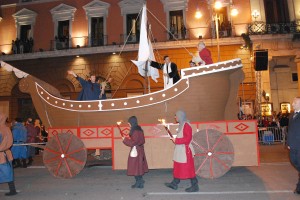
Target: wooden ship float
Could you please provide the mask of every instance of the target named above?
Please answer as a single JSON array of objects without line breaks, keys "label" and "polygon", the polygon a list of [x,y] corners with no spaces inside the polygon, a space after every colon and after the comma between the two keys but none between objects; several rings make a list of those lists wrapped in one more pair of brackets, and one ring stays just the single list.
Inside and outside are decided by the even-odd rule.
[{"label": "wooden ship float", "polygon": [[[146,140],[145,149],[148,164],[150,169],[167,168],[172,168],[173,164],[172,160],[174,145],[169,139],[166,128],[175,133],[178,125],[172,123],[158,124],[158,119],[163,119],[167,122],[173,122],[175,113],[180,109],[185,111],[188,119],[192,122],[193,134],[193,144],[196,153],[195,157],[196,173],[200,176],[206,178],[216,178],[223,175],[233,166],[255,166],[259,164],[259,158],[257,144],[257,127],[255,121],[236,121],[238,112],[237,97],[239,85],[244,79],[241,59],[235,59],[203,66],[181,69],[181,79],[171,87],[155,92],[134,97],[126,98],[86,101],[78,101],[63,99],[58,90],[49,84],[39,79],[17,69],[2,61],[0,66],[9,71],[13,71],[20,78],[19,87],[22,92],[30,94],[36,110],[44,125],[48,128],[49,140],[45,146],[43,155],[44,163],[53,176],[65,178],[70,178],[76,175],[84,168],[87,158],[87,149],[112,149],[112,169],[126,169],[129,148],[122,144],[121,131],[127,136],[130,129],[126,126],[117,126],[115,122],[122,121],[126,122],[129,117],[133,115],[137,116],[139,123],[143,128]],[[145,53],[147,48],[141,46],[147,43],[145,19],[146,9],[144,5],[142,19],[140,44],[141,52]],[[147,62],[148,57],[142,59],[135,63]]]},{"label": "wooden ship float", "polygon": [[62,98],[58,90],[50,85],[30,75],[27,76],[20,80],[19,87],[22,92],[30,94],[35,107],[41,119],[46,127],[71,126],[100,126],[115,125],[116,122],[121,120],[126,121],[131,114],[137,116],[141,124],[156,124],[158,118],[164,118],[168,121],[173,122],[174,115],[179,108],[187,112],[190,121],[206,121],[227,120],[236,119],[237,107],[236,100],[239,84],[243,79],[242,64],[240,59],[235,59],[227,61],[200,67],[181,69],[181,80],[168,89],[164,89],[160,91],[135,97],[114,99],[87,101],[81,101],[69,100]]},{"label": "wooden ship float", "polygon": [[[195,163],[198,175],[205,178],[216,178],[223,175],[233,166],[259,166],[259,154],[257,144],[257,129],[255,121],[242,121],[236,120],[238,110],[236,100],[239,84],[243,79],[242,64],[240,58],[200,67],[181,69],[181,80],[168,89],[136,97],[90,101],[76,101],[63,99],[58,90],[49,84],[37,78],[19,70],[2,61],[0,66],[9,71],[13,71],[20,78],[19,87],[21,91],[30,94],[35,107],[41,119],[48,129],[50,139],[45,146],[44,157],[44,164],[53,176],[65,178],[71,178],[80,172],[85,166],[87,158],[87,149],[112,149],[112,169],[125,169],[129,150],[122,142],[119,131],[123,131],[126,136],[129,132],[129,127],[124,125],[117,127],[116,122],[121,120],[126,121],[131,115],[136,115],[145,132],[146,142],[145,149],[150,169],[165,168],[172,168],[173,144],[169,140],[163,124],[158,123],[158,119],[164,118],[168,122],[173,122],[175,113],[179,109],[185,110],[188,118],[192,123],[194,133],[193,143],[196,150]],[[177,124],[167,123],[168,128],[174,133],[176,132]]]}]

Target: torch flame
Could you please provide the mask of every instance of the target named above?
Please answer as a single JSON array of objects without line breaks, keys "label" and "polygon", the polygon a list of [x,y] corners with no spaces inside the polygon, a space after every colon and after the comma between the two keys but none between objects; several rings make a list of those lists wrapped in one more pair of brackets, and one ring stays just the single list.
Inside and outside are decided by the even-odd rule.
[{"label": "torch flame", "polygon": [[164,119],[158,119],[158,121],[162,123],[164,125],[166,125],[166,120]]}]

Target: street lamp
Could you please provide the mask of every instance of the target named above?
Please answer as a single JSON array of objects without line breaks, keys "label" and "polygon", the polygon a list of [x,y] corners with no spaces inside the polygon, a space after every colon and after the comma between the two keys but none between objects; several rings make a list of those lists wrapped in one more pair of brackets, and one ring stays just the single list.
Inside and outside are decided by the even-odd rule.
[{"label": "street lamp", "polygon": [[[217,11],[214,16],[215,23],[216,29],[217,46],[218,58],[218,62],[220,62],[220,53],[219,38],[219,25],[220,15],[219,17]],[[222,3],[220,1],[216,1],[214,7],[216,10],[220,10],[222,7]]]}]

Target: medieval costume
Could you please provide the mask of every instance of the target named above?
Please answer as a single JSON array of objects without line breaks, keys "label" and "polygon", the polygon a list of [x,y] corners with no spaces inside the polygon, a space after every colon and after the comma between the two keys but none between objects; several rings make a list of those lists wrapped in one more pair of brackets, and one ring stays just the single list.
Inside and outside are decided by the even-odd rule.
[{"label": "medieval costume", "polygon": [[[27,132],[27,143],[36,143],[37,139],[38,138],[40,133],[40,129],[39,127],[35,127],[31,118],[28,118],[26,126]],[[27,150],[28,164],[26,165],[31,165],[33,163],[33,159],[36,153],[36,147],[34,147],[29,145],[27,146]]]},{"label": "medieval costume", "polygon": [[[13,143],[16,144],[22,144],[26,143],[27,139],[27,130],[23,124],[22,121],[22,119],[18,118],[16,118],[16,122],[13,126],[12,128],[13,138]],[[24,145],[21,145],[17,146],[13,146],[11,150],[14,158],[14,163],[15,163],[14,167],[21,167],[26,168],[27,166],[26,160],[27,158],[27,147]],[[22,165],[21,163],[22,160]]]},{"label": "medieval costume", "polygon": [[76,78],[80,83],[82,87],[82,89],[77,99],[78,100],[99,100],[100,90],[100,84],[95,82],[96,83],[93,83],[90,81],[85,80],[82,78],[78,76]]},{"label": "medieval costume", "polygon": [[200,51],[199,50],[199,55],[202,60],[202,63],[199,65],[206,65],[213,64],[213,60],[212,59],[210,50],[205,47]]},{"label": "medieval costume", "polygon": [[12,161],[13,159],[10,149],[13,143],[13,139],[12,134],[9,128],[10,127],[7,127],[5,122],[7,117],[2,113],[0,113],[0,183],[8,183],[10,191],[4,195],[9,196],[17,194],[15,187],[13,173]]},{"label": "medieval costume", "polygon": [[198,183],[195,172],[193,156],[195,155],[193,147],[191,143],[192,141],[192,130],[191,126],[187,120],[185,112],[181,111],[177,111],[176,118],[179,123],[178,131],[176,139],[173,139],[175,146],[173,159],[174,163],[173,168],[173,174],[174,180],[170,183],[165,183],[166,186],[176,190],[181,179],[191,179],[191,186],[184,191],[189,192],[195,192],[199,190]]},{"label": "medieval costume", "polygon": [[123,143],[127,146],[131,147],[131,151],[135,145],[137,152],[137,156],[132,158],[130,154],[128,158],[127,169],[127,175],[130,176],[135,176],[135,181],[136,181],[134,185],[132,185],[132,188],[142,188],[144,187],[144,183],[143,176],[147,171],[148,173],[148,166],[144,150],[145,139],[144,134],[142,129],[138,124],[137,117],[133,116],[128,119],[128,121],[131,127],[129,135],[130,136],[129,138],[125,137],[123,141]]},{"label": "medieval costume", "polygon": [[177,65],[174,63],[173,62],[161,64],[154,61],[151,61],[150,66],[154,67],[155,68],[163,70],[163,74],[168,74],[168,76],[164,76],[163,78],[164,80],[164,89],[166,89],[170,87],[178,81],[180,80],[180,77],[178,72]]}]

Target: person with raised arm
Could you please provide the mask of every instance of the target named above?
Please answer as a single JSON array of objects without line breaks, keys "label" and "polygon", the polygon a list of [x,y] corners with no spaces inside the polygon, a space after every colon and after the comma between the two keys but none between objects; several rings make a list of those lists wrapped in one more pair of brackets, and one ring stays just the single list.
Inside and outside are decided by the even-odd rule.
[{"label": "person with raised arm", "polygon": [[77,99],[77,100],[81,101],[90,100],[99,100],[100,92],[100,84],[96,82],[96,77],[93,73],[89,78],[89,80],[86,80],[80,77],[75,73],[73,71],[69,70],[68,73],[69,75],[73,75],[80,83],[82,87],[82,89]]}]

